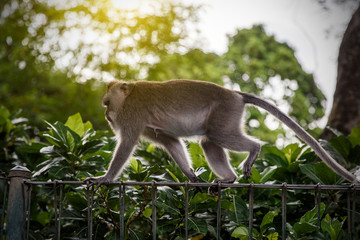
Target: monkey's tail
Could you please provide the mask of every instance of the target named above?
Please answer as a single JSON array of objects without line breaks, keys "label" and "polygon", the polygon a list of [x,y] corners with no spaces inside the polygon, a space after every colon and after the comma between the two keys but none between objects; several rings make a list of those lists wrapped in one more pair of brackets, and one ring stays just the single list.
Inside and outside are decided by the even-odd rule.
[{"label": "monkey's tail", "polygon": [[248,93],[237,92],[242,96],[245,103],[253,104],[254,105],[260,107],[264,109],[276,117],[294,131],[303,141],[307,143],[322,160],[336,173],[341,176],[348,181],[352,183],[356,183],[360,180],[356,178],[356,176],[351,173],[338,163],[322,148],[320,144],[299,125],[274,105],[260,98]]}]

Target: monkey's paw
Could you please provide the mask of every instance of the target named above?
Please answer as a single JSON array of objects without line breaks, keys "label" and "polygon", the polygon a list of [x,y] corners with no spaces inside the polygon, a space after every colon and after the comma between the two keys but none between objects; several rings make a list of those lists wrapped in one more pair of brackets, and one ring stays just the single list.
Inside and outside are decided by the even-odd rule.
[{"label": "monkey's paw", "polygon": [[[210,186],[208,189],[208,194],[216,196],[214,195],[218,195],[219,190],[219,186],[217,185],[213,185],[215,186]],[[212,182],[214,183],[218,183],[222,181],[220,179],[216,179]],[[222,189],[224,188],[222,187],[221,187]]]},{"label": "monkey's paw", "polygon": [[83,182],[85,183],[90,185],[88,186],[95,186],[95,185],[97,186],[95,190],[96,191],[101,185],[110,183],[111,181],[111,179],[105,175],[103,176],[96,177],[92,177],[86,178]]},{"label": "monkey's paw", "polygon": [[244,175],[246,179],[249,179],[251,177],[252,173],[251,164],[248,164],[246,161],[242,167],[242,170]]}]

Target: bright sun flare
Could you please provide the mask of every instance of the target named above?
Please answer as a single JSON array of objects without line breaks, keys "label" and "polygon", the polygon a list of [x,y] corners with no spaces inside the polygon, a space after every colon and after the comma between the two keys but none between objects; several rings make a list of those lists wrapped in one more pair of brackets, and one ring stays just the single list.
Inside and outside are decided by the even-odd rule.
[{"label": "bright sun flare", "polygon": [[139,9],[140,6],[142,2],[142,0],[112,0],[113,3],[115,7],[122,9],[130,10],[134,10]]}]

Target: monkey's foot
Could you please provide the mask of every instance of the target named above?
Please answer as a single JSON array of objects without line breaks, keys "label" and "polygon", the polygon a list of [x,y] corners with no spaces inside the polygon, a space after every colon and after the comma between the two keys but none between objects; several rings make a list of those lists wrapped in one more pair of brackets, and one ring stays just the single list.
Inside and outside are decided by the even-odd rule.
[{"label": "monkey's foot", "polygon": [[[219,186],[217,185],[215,186],[210,186],[208,190],[208,194],[215,195],[217,195],[219,190]],[[212,182],[215,183],[220,183],[218,182],[225,183],[232,183],[235,181],[228,181],[224,180],[226,181],[220,179],[216,179]],[[221,187],[221,189],[227,188],[225,187]]]},{"label": "monkey's foot", "polygon": [[243,166],[242,165],[242,170],[244,175],[246,179],[249,179],[251,177],[252,173],[252,168],[251,170],[252,164],[250,164],[246,162],[245,162]]},{"label": "monkey's foot", "polygon": [[106,184],[111,182],[111,179],[104,175],[105,176],[96,177],[92,177],[86,178],[83,182],[87,184],[91,187],[96,185],[97,186],[95,190],[96,192],[97,190],[101,185]]}]

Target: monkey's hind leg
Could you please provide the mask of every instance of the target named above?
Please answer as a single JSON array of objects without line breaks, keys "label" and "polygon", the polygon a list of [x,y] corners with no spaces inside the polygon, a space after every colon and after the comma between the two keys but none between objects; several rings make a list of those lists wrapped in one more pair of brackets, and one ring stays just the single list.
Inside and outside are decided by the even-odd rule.
[{"label": "monkey's hind leg", "polygon": [[243,169],[243,173],[246,178],[250,178],[252,172],[251,168],[260,152],[261,148],[261,144],[255,140],[254,140],[247,136],[242,134],[240,131],[236,132],[228,132],[226,135],[225,130],[222,134],[215,136],[208,136],[211,140],[220,146],[233,151],[240,152],[249,152],[247,159],[242,163]]},{"label": "monkey's hind leg", "polygon": [[[207,139],[202,139],[200,143],[205,155],[209,165],[212,170],[219,178],[214,180],[215,183],[219,182],[228,183],[232,183],[236,180],[237,176],[230,164],[228,157],[224,149],[215,143]],[[209,194],[216,194],[218,190],[218,186],[213,186],[209,188]]]},{"label": "monkey's hind leg", "polygon": [[229,150],[237,151],[240,152],[245,151],[249,152],[248,157],[243,161],[242,166],[243,173],[246,178],[250,178],[252,174],[252,167],[260,152],[261,148],[261,144],[255,140],[253,140],[246,136],[242,135],[238,137],[238,141],[236,142],[228,142],[227,145]]},{"label": "monkey's hind leg", "polygon": [[156,143],[158,143],[165,147],[165,148],[170,155],[180,168],[183,173],[184,173],[186,177],[188,177],[191,182],[198,182],[198,179],[193,170],[190,163],[189,158],[187,155],[183,145],[181,141],[178,139],[174,137],[167,135],[160,131],[155,132],[149,128],[147,128],[144,133],[144,136]]}]

